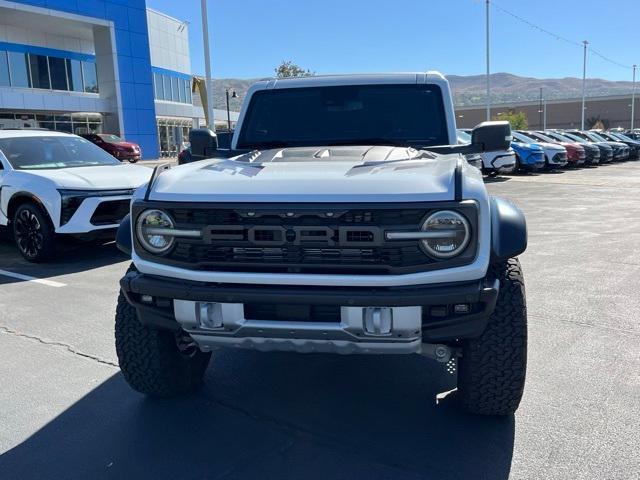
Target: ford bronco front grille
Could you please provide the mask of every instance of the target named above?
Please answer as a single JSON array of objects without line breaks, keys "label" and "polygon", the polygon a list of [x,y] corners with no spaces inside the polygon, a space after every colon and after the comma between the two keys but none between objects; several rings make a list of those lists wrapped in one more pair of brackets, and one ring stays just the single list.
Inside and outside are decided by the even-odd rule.
[{"label": "ford bronco front grille", "polygon": [[[165,255],[159,256],[148,253],[137,244],[136,249],[140,256],[153,261],[185,268],[208,271],[256,272],[275,273],[400,274],[463,265],[471,262],[475,256],[477,213],[474,204],[443,203],[425,204],[370,204],[364,205],[324,204],[253,204],[217,205],[163,203],[159,202],[135,202],[134,217],[146,208],[162,208],[174,218],[176,228],[202,231],[201,238],[176,238],[174,247]],[[430,211],[455,208],[467,217],[472,227],[472,240],[464,253],[452,260],[440,261],[430,257],[423,250],[418,240],[386,240],[385,231],[418,231]]]}]

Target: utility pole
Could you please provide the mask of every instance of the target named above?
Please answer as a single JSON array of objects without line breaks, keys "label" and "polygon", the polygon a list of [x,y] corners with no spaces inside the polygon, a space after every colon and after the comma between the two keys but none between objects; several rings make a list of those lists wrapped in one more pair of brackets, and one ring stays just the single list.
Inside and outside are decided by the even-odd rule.
[{"label": "utility pole", "polygon": [[583,70],[582,93],[582,100],[581,123],[581,130],[585,130],[585,111],[586,105],[585,107],[586,87],[586,71],[587,51],[587,47],[589,42],[585,40],[583,42],[584,49],[583,60]]},{"label": "utility pole", "polygon": [[540,87],[539,106],[539,125],[542,126],[543,122],[543,89],[544,88]]},{"label": "utility pole", "polygon": [[213,110],[213,92],[211,74],[210,49],[207,6],[207,0],[201,0],[201,10],[203,34],[204,51],[205,59],[206,89],[205,87],[206,98],[207,127],[214,131],[215,131],[215,126]]},{"label": "utility pole", "polygon": [[490,25],[489,21],[490,7],[490,0],[486,0],[486,119],[487,121],[491,120],[491,110],[490,87]]},{"label": "utility pole", "polygon": [[631,122],[630,127],[633,132],[634,127],[635,113],[635,97],[636,75],[636,70],[637,66],[635,63],[633,66],[632,94],[631,107]]}]

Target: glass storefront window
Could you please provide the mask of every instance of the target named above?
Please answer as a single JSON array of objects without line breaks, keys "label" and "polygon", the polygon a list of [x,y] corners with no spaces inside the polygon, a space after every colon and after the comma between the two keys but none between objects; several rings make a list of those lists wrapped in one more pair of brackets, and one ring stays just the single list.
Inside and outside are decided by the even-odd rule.
[{"label": "glass storefront window", "polygon": [[73,60],[67,59],[66,61],[67,73],[69,85],[69,90],[77,92],[83,92],[84,90],[82,78],[82,73],[81,62],[77,60]]},{"label": "glass storefront window", "polygon": [[31,86],[29,78],[29,74],[27,58],[26,54],[17,52],[7,52],[8,54],[9,67],[10,71],[11,85],[15,87],[23,87],[27,88]]},{"label": "glass storefront window", "polygon": [[65,63],[65,59],[56,57],[49,57],[49,65],[51,81],[51,88],[54,90],[68,90],[66,66]]},{"label": "glass storefront window", "polygon": [[162,75],[164,91],[164,99],[168,101],[172,101],[173,100],[173,96],[171,86],[171,81],[170,77],[163,75]]},{"label": "glass storefront window", "polygon": [[98,93],[98,81],[97,76],[96,67],[95,63],[89,62],[82,62],[82,68],[84,83],[84,91],[87,93]]},{"label": "glass storefront window", "polygon": [[28,54],[31,73],[31,83],[33,88],[44,89],[51,89],[48,61],[46,56]]},{"label": "glass storefront window", "polygon": [[163,84],[162,75],[158,74],[159,73],[154,73],[154,81],[155,95],[155,99],[159,100],[163,100],[165,99],[164,92],[164,88]]},{"label": "glass storefront window", "polygon": [[180,101],[180,97],[178,83],[178,78],[174,77],[171,77],[172,90],[173,94],[173,100],[174,102],[178,102]]},{"label": "glass storefront window", "polygon": [[70,122],[56,122],[55,127],[56,131],[64,132],[69,133],[73,133],[72,123]]},{"label": "glass storefront window", "polygon": [[182,79],[178,79],[179,100],[181,103],[185,103],[185,90],[184,85],[185,81]]},{"label": "glass storefront window", "polygon": [[5,51],[0,51],[0,86],[10,86],[9,68],[7,54]]},{"label": "glass storefront window", "polygon": [[185,84],[186,90],[185,88],[186,98],[186,103],[191,104],[192,104],[192,97],[191,84],[191,80],[187,80],[186,82],[185,80]]}]

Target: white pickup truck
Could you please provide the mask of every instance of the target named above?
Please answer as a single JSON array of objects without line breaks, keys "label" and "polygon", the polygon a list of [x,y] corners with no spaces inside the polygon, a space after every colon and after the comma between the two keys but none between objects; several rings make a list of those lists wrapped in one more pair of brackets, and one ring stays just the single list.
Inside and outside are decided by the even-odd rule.
[{"label": "white pickup truck", "polygon": [[116,315],[116,347],[123,376],[134,389],[153,396],[169,396],[189,391],[201,383],[212,352],[223,346],[269,351],[321,352],[343,354],[423,354],[457,371],[459,404],[469,412],[503,416],[515,412],[523,393],[526,365],[526,312],[523,276],[516,256],[525,250],[527,238],[524,216],[513,204],[487,194],[480,171],[466,163],[464,154],[508,149],[512,134],[507,122],[488,122],[475,127],[470,144],[459,146],[449,84],[438,72],[400,74],[329,76],[259,81],[248,91],[229,152],[221,152],[211,131],[192,132],[191,155],[202,160],[174,168],[157,167],[147,187],[135,192],[130,215],[118,230],[118,247],[132,255],[132,266],[122,280]]}]

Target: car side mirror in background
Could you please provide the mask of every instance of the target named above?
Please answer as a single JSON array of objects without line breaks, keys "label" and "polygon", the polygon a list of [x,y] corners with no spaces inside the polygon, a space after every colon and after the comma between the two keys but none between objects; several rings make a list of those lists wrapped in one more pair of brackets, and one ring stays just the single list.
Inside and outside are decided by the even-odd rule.
[{"label": "car side mirror in background", "polygon": [[189,136],[191,156],[192,156],[194,160],[199,160],[213,157],[218,148],[218,140],[215,132],[207,128],[203,128],[201,129],[194,129],[190,131]]},{"label": "car side mirror in background", "polygon": [[487,121],[479,124],[472,131],[472,145],[482,152],[501,151],[509,149],[512,138],[510,123],[506,121]]}]

